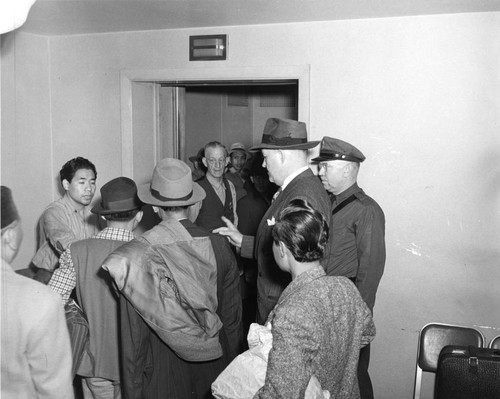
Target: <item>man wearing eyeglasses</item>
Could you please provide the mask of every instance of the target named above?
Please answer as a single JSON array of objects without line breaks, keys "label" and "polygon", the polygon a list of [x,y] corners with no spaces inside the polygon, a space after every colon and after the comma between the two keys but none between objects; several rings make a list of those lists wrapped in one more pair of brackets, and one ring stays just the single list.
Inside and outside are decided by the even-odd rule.
[{"label": "man wearing eyeglasses", "polygon": [[[324,137],[321,144],[319,157],[314,158],[312,162],[318,163],[320,177],[324,187],[330,194],[332,202],[332,215],[329,239],[330,254],[325,256],[323,264],[326,268],[327,275],[348,277],[353,281],[360,292],[362,297],[372,312],[375,302],[376,292],[384,270],[386,256],[385,243],[385,218],[382,210],[375,200],[364,193],[357,183],[357,178],[360,165],[366,158],[359,149],[344,141],[329,137]],[[370,345],[361,349],[358,368],[358,377],[361,395],[362,399],[373,398],[373,391],[371,382],[368,372]]]},{"label": "man wearing eyeglasses", "polygon": [[204,156],[202,160],[207,169],[206,176],[197,181],[206,193],[206,197],[201,203],[198,216],[195,222],[198,226],[211,230],[221,227],[225,225],[221,218],[223,216],[230,220],[233,224],[237,225],[236,200],[236,191],[233,183],[224,177],[225,170],[229,160],[228,152],[225,146],[216,140],[205,145]]}]

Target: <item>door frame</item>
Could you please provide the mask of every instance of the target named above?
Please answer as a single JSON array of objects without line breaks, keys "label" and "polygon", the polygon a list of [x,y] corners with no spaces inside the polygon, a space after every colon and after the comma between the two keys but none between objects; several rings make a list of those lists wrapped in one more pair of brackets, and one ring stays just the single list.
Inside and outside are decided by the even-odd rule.
[{"label": "door frame", "polygon": [[[120,75],[122,157],[122,172],[124,176],[134,177],[134,156],[133,105],[132,88],[134,83],[159,83],[167,81],[194,81],[205,82],[225,80],[238,81],[279,80],[289,80],[294,79],[298,81],[298,120],[305,122],[309,127],[310,111],[310,65],[299,65],[295,66],[263,66],[216,68],[194,68],[150,70],[145,69],[137,70],[121,70]],[[158,131],[155,131],[154,141],[158,146]],[[153,121],[154,125],[158,125],[157,121]],[[156,111],[150,115],[157,115]],[[159,159],[154,159],[155,164]],[[153,152],[157,157],[157,151]]]}]

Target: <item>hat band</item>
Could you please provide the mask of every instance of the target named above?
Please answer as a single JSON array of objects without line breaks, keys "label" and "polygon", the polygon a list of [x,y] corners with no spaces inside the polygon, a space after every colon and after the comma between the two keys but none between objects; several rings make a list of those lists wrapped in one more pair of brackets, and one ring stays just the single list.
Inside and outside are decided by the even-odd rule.
[{"label": "hat band", "polygon": [[262,144],[271,144],[279,146],[286,146],[299,144],[303,144],[307,142],[307,138],[303,138],[281,137],[277,137],[273,135],[269,135],[265,134],[262,137]]},{"label": "hat band", "polygon": [[161,201],[182,201],[190,199],[193,195],[193,191],[192,191],[188,194],[186,196],[174,198],[166,197],[162,196],[159,192],[151,187],[150,190],[151,193],[153,197]]},{"label": "hat band", "polygon": [[363,160],[357,157],[350,155],[343,154],[332,151],[328,151],[322,150],[324,151],[320,151],[320,153],[319,157],[322,158],[332,158],[329,160],[342,160],[352,162],[362,162]]},{"label": "hat band", "polygon": [[135,198],[125,198],[127,199],[112,201],[101,201],[101,206],[103,210],[108,211],[114,211],[118,212],[127,211],[136,208],[138,208]]}]

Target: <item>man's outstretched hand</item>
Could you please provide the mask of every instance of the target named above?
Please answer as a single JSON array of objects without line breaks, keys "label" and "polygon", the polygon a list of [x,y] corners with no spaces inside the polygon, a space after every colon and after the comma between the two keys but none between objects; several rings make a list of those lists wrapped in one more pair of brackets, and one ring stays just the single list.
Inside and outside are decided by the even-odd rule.
[{"label": "man's outstretched hand", "polygon": [[221,227],[214,230],[213,231],[214,234],[219,234],[227,237],[230,243],[235,246],[239,248],[241,247],[243,235],[244,234],[240,233],[233,223],[228,219],[222,215],[221,219],[225,223],[227,227]]}]

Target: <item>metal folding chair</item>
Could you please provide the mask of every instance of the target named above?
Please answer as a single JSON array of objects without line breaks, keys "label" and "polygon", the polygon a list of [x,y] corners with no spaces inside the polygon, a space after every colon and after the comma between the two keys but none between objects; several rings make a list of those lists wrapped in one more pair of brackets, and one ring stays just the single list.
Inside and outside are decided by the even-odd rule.
[{"label": "metal folding chair", "polygon": [[490,342],[488,346],[489,348],[496,349],[500,349],[500,335],[494,337]]},{"label": "metal folding chair", "polygon": [[423,372],[429,372],[436,373],[439,355],[444,346],[449,345],[457,345],[482,347],[484,344],[484,336],[480,331],[470,327],[438,323],[429,323],[422,328],[419,335],[417,354],[414,390],[414,399],[419,399],[420,397],[422,378]]}]

